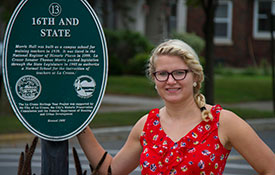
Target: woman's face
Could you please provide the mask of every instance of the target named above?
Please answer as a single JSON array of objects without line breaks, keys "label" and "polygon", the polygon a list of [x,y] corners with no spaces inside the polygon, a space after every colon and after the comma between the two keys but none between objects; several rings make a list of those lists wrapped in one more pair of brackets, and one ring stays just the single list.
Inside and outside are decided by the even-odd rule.
[{"label": "woman's face", "polygon": [[[171,74],[169,76],[167,80],[167,81],[162,82],[158,81],[154,76],[154,80],[156,87],[156,88],[159,94],[165,102],[174,103],[179,103],[184,101],[188,99],[193,99],[193,81],[194,83],[193,73],[189,71],[188,73],[187,71],[186,77],[182,80],[175,80]],[[155,68],[156,72],[162,71],[166,71],[170,73],[176,70],[180,70],[184,69],[186,70],[190,70],[188,67],[181,58],[177,56],[173,56],[161,55],[162,56],[158,56],[155,60]]]}]

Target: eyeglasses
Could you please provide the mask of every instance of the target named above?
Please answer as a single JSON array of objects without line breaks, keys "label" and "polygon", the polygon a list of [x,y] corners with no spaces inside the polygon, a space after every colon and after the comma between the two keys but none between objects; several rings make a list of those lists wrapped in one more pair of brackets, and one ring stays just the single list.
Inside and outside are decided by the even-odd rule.
[{"label": "eyeglasses", "polygon": [[191,70],[187,69],[177,69],[179,70],[175,70],[171,72],[163,71],[157,71],[153,73],[154,76],[158,81],[163,82],[167,81],[170,75],[172,75],[173,79],[178,81],[181,80],[185,79],[188,72],[191,72]]}]

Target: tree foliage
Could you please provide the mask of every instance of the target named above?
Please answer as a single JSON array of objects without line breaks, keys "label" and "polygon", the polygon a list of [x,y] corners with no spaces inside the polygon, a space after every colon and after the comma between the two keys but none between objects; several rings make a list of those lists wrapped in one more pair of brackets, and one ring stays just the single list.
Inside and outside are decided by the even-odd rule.
[{"label": "tree foliage", "polygon": [[17,5],[20,1],[21,0],[1,0],[0,3],[1,12],[0,15],[1,19],[0,20],[4,21],[6,24],[10,18],[12,13],[16,7]]}]

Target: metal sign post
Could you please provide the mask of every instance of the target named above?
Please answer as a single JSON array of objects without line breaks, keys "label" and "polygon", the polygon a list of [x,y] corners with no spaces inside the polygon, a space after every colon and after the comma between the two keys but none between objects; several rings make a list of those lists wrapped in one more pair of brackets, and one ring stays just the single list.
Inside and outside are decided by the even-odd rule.
[{"label": "metal sign post", "polygon": [[[33,0],[22,0],[15,10],[9,22],[4,39],[3,68],[3,78],[6,92],[13,110],[20,121],[28,130],[42,139],[42,151],[44,155],[43,161],[48,158],[46,154],[61,149],[67,150],[65,144],[63,145],[61,141],[65,141],[81,132],[91,121],[97,112],[102,101],[107,83],[108,67],[107,48],[103,30],[95,13],[86,0],[45,0],[41,1]],[[48,163],[43,164],[50,170]],[[58,160],[58,154],[54,154]]]},{"label": "metal sign post", "polygon": [[50,141],[45,140],[41,139],[41,152],[42,150],[41,157],[41,175],[68,175],[69,173],[69,167],[68,146],[68,142],[67,140],[58,142]]}]

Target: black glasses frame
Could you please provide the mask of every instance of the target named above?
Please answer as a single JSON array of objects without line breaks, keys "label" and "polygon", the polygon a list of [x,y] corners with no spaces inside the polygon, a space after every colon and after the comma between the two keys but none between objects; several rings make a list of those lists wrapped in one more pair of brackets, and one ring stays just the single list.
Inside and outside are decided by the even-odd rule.
[{"label": "black glasses frame", "polygon": [[[184,80],[186,77],[188,72],[191,72],[191,70],[187,69],[178,69],[171,72],[165,71],[157,71],[153,73],[154,77],[160,82],[164,82],[168,80],[170,75],[172,76],[175,81],[177,81]],[[168,74],[166,79],[164,80],[160,80],[158,79],[156,74],[161,72],[164,72]],[[181,79],[175,78],[174,73],[178,71],[182,71],[185,72],[184,77],[180,78]]]}]

